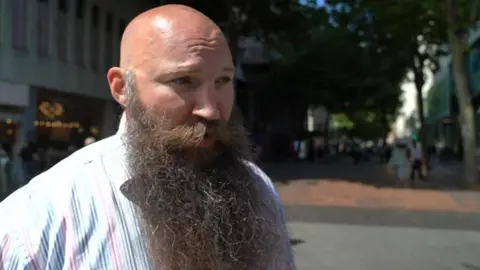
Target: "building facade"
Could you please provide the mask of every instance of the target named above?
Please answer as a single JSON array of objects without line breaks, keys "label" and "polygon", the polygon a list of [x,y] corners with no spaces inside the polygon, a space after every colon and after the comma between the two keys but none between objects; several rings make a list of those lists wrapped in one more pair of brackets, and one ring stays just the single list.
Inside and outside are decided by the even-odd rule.
[{"label": "building facade", "polygon": [[106,75],[108,68],[119,63],[120,40],[124,29],[131,18],[155,4],[156,1],[138,0],[0,0],[0,143],[18,146],[29,140],[40,141],[71,142],[90,135],[104,137],[113,133],[116,129],[118,110],[109,93]]},{"label": "building facade", "polygon": [[[433,84],[429,91],[427,96],[424,101],[425,106],[426,120],[428,131],[428,137],[431,143],[440,143],[446,146],[457,147],[461,144],[461,137],[460,128],[458,122],[459,107],[456,95],[455,83],[452,69],[451,56],[446,56],[440,60],[440,69],[435,75]],[[466,68],[473,101],[477,114],[476,120],[477,128],[477,141],[480,142],[480,47],[480,31],[477,26],[476,31],[471,31],[469,37],[469,44],[472,48],[466,56]]]}]

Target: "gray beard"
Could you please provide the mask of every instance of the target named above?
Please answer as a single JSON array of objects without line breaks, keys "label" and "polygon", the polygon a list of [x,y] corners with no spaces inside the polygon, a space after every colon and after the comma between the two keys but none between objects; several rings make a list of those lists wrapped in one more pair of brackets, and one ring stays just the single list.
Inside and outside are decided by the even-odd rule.
[{"label": "gray beard", "polygon": [[162,140],[147,123],[155,123],[153,119],[145,121],[144,117],[150,117],[148,111],[138,110],[142,115],[130,115],[127,125],[126,142],[128,154],[127,163],[131,178],[127,189],[129,196],[137,205],[144,236],[149,248],[149,255],[156,269],[182,270],[266,269],[270,259],[273,240],[272,222],[262,217],[260,213],[260,199],[249,168],[244,161],[244,149],[239,148],[237,143],[235,148],[224,148],[211,158],[210,166],[199,168],[188,161],[183,151],[161,144]]}]

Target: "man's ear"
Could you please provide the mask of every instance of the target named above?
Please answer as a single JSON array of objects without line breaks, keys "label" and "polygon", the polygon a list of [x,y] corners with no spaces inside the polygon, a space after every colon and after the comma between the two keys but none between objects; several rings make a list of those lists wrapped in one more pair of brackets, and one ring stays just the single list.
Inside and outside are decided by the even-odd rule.
[{"label": "man's ear", "polygon": [[112,96],[120,105],[125,106],[126,101],[125,90],[124,92],[125,85],[125,81],[124,76],[123,69],[119,67],[113,67],[108,70],[107,74],[107,78]]}]

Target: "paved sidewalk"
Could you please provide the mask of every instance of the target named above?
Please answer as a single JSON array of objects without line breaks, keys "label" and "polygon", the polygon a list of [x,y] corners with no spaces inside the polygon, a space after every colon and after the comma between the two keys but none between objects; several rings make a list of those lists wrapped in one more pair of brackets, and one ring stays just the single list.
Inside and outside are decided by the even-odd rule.
[{"label": "paved sidewalk", "polygon": [[393,187],[394,180],[386,174],[385,167],[374,163],[357,166],[345,164],[269,164],[262,167],[274,180],[285,209],[285,214],[298,270],[343,270],[347,269],[366,270],[450,270],[455,269],[480,270],[480,261],[478,257],[480,244],[480,192],[462,190],[456,187],[456,171],[447,166],[438,169],[430,177],[431,183],[418,183],[412,188],[403,188]]},{"label": "paved sidewalk", "polygon": [[314,223],[292,222],[288,224],[295,244],[293,248],[298,270],[420,270],[480,270],[479,252],[480,238],[480,233],[471,231],[418,228],[372,226]]}]

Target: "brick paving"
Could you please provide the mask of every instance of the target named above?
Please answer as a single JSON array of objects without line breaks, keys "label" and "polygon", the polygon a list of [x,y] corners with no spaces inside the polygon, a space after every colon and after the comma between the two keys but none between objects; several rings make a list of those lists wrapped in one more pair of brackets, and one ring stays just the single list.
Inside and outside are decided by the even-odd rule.
[{"label": "brick paving", "polygon": [[388,188],[379,188],[356,183],[345,182],[337,180],[332,181],[322,180],[317,183],[313,183],[304,181],[298,181],[289,185],[277,185],[278,191],[282,202],[286,205],[332,206],[366,208],[390,208],[410,210],[420,210],[443,211],[475,213],[480,213],[480,193],[473,193],[458,194],[454,196],[448,191],[426,190],[419,190]]},{"label": "brick paving", "polygon": [[[266,165],[265,170],[271,175],[274,180],[278,180],[276,186],[281,199],[284,204],[290,206],[315,206],[361,208],[414,210],[467,213],[480,213],[480,192],[463,190],[457,188],[441,179],[430,179],[430,183],[417,183],[414,188],[403,188],[393,187],[393,180],[384,172],[384,168],[378,165],[369,164],[357,166],[346,164],[326,165],[298,164]],[[446,177],[452,181],[452,174]]]}]

